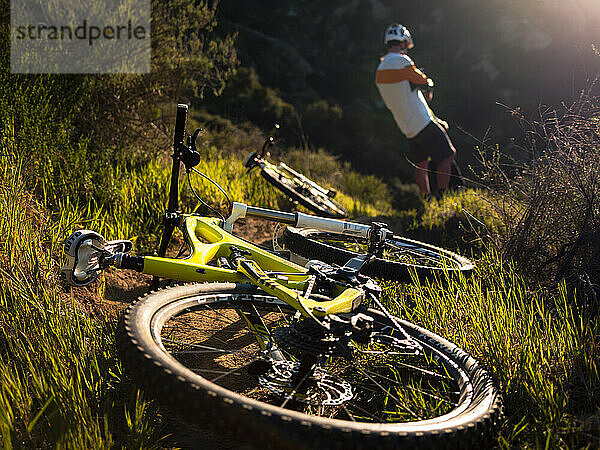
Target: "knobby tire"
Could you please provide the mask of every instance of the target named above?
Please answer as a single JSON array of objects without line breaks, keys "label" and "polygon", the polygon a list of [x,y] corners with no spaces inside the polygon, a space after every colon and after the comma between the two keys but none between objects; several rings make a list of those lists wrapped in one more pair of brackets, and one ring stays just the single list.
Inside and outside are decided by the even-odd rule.
[{"label": "knobby tire", "polygon": [[[460,273],[464,275],[470,275],[475,265],[469,260],[455,253],[432,245],[398,236],[392,236],[385,241],[384,248],[384,258],[378,258],[363,270],[364,275],[383,278],[394,281],[410,282],[414,273],[421,278],[429,278],[447,274],[454,275]],[[284,230],[283,239],[284,244],[287,249],[308,259],[315,259],[332,264],[343,265],[352,258],[366,252],[366,243],[364,239],[342,234],[322,232],[314,229],[301,229],[289,227]]]},{"label": "knobby tire", "polygon": [[[334,380],[352,381],[352,398],[341,406],[315,406],[295,399],[282,406],[280,398],[256,384],[256,380],[242,369],[255,355],[251,349],[256,343],[244,327],[245,322],[235,316],[236,310],[253,310],[262,314],[272,333],[293,323],[294,311],[278,300],[248,284],[208,283],[173,287],[149,294],[130,306],[125,313],[120,334],[121,351],[127,371],[167,408],[189,421],[212,427],[247,441],[277,448],[444,448],[471,447],[492,437],[501,415],[501,399],[491,379],[478,362],[454,345],[437,335],[406,321],[397,319],[408,334],[423,347],[423,352],[404,363],[404,357],[385,342],[397,332],[390,331],[389,320],[380,311],[368,310],[380,330],[378,340],[364,347],[354,346],[352,362],[331,358],[325,367]],[[413,390],[432,408],[417,412],[414,418],[399,404],[410,401]],[[400,375],[410,382],[404,390],[393,386]],[[358,369],[365,373],[360,383],[351,377]],[[444,399],[430,399],[433,385]],[[237,370],[236,375],[218,375],[229,370]],[[395,418],[394,414],[408,415],[408,420]],[[436,410],[438,403],[445,409]]]}]

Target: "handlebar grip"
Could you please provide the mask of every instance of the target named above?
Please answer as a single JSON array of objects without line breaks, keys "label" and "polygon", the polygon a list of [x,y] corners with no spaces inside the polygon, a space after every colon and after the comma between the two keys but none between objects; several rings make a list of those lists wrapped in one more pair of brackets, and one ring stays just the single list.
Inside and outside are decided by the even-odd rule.
[{"label": "handlebar grip", "polygon": [[188,105],[184,104],[178,104],[176,117],[174,139],[174,148],[178,148],[179,146],[184,144],[184,138],[186,121],[188,109]]}]

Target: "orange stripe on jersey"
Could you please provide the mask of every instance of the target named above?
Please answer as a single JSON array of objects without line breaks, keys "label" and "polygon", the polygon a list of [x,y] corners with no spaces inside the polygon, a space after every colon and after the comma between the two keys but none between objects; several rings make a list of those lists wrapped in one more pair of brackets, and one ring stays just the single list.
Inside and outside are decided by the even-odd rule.
[{"label": "orange stripe on jersey", "polygon": [[416,67],[413,65],[400,69],[388,69],[378,70],[376,73],[376,84],[390,84],[397,83],[408,80],[416,84],[425,84],[427,81],[427,76]]}]

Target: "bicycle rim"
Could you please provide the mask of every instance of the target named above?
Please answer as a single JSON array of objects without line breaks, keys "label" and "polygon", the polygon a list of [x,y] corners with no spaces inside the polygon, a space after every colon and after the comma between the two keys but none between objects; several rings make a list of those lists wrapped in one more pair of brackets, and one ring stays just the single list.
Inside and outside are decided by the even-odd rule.
[{"label": "bicycle rim", "polygon": [[[298,326],[292,310],[278,300],[246,285],[214,284],[208,285],[182,286],[147,296],[126,312],[125,321],[129,366],[137,371],[138,379],[170,405],[191,420],[204,422],[210,416],[217,427],[230,430],[235,425],[246,439],[264,442],[277,438],[282,447],[312,446],[324,438],[321,444],[328,448],[332,438],[351,447],[385,443],[395,447],[403,442],[448,443],[448,439],[480,439],[492,428],[500,410],[499,398],[488,375],[466,354],[440,337],[402,320],[403,327],[423,347],[419,354],[405,348],[383,313],[371,310],[368,314],[375,319],[376,332],[368,344],[351,344],[350,357],[332,356],[322,361],[310,380],[299,381],[288,373],[300,364],[302,351],[296,346],[289,347],[289,329]],[[239,314],[240,310],[260,314],[271,335],[275,337],[285,359],[266,376],[252,373],[261,356],[256,340]],[[314,339],[301,338],[303,345],[314,345]],[[262,432],[249,435],[244,431],[258,429]]]},{"label": "bicycle rim", "polygon": [[265,166],[261,172],[262,176],[271,184],[279,189],[288,196],[315,213],[334,218],[342,218],[348,214],[341,205],[326,195],[310,187],[298,182],[291,178],[284,172],[279,170],[274,166]]}]

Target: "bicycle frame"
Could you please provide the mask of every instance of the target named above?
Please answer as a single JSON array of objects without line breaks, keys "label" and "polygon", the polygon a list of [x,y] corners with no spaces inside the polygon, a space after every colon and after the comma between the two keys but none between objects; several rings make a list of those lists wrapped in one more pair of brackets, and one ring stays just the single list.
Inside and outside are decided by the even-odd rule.
[{"label": "bicycle frame", "polygon": [[231,232],[235,221],[241,218],[250,217],[255,217],[275,221],[296,227],[305,228],[312,228],[327,232],[350,235],[367,239],[372,228],[370,225],[356,223],[342,220],[310,215],[299,212],[289,213],[250,206],[237,202],[233,202],[230,215],[226,220],[223,226],[225,230]]},{"label": "bicycle frame", "polygon": [[249,171],[256,167],[260,168],[261,175],[271,184],[293,200],[319,215],[323,215],[327,217],[343,218],[348,214],[341,205],[333,200],[336,194],[335,190],[324,188],[282,162],[276,164],[272,163],[265,158],[266,149],[274,143],[273,136],[269,136],[265,142],[260,152],[254,152],[248,155],[245,165]]},{"label": "bicycle frame", "polygon": [[[149,256],[141,257],[143,261],[136,260],[137,267],[142,267],[141,272],[158,277],[170,278],[190,282],[251,282],[269,294],[274,295],[299,311],[304,316],[324,316],[330,314],[348,313],[354,310],[363,299],[364,293],[359,289],[336,286],[333,293],[335,297],[328,301],[317,301],[306,298],[297,292],[305,290],[313,278],[306,269],[258,247],[225,231],[222,227],[223,223],[221,219],[197,216],[192,214],[183,216],[182,229],[190,251],[189,257],[182,259]],[[209,262],[219,258],[229,258],[234,250],[248,256],[239,261],[236,269],[212,266]],[[263,210],[273,214],[286,214],[277,211]],[[261,208],[252,208],[256,216]],[[121,268],[135,268],[125,264]]]}]

